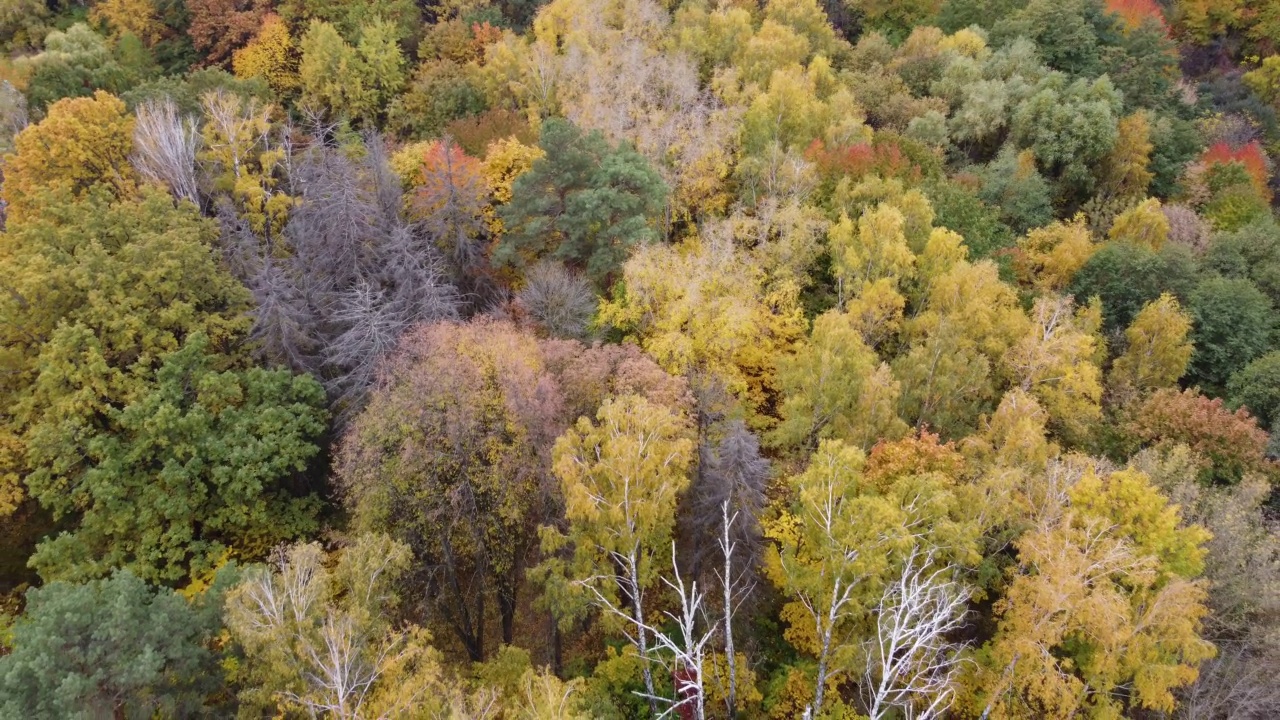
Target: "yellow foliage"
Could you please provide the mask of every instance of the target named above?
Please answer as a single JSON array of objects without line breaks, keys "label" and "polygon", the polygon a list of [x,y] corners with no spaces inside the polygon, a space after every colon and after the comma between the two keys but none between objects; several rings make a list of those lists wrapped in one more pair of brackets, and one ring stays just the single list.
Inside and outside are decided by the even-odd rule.
[{"label": "yellow foliage", "polygon": [[494,210],[495,206],[509,202],[512,195],[512,187],[516,179],[530,168],[534,161],[546,155],[540,147],[525,145],[515,138],[511,137],[492,142],[488,148],[481,169],[481,174],[490,189],[492,200],[486,214],[486,221],[492,233],[496,236],[501,234],[503,230],[502,222]]},{"label": "yellow foliage", "polygon": [[1050,225],[1032,230],[1017,242],[1019,251],[1015,257],[1014,266],[1020,282],[1044,292],[1060,292],[1070,284],[1074,276],[1088,261],[1096,249],[1083,215],[1077,215],[1070,223],[1058,221]]},{"label": "yellow foliage", "polygon": [[257,34],[246,46],[235,51],[232,60],[232,65],[235,75],[242,78],[263,77],[276,94],[287,95],[297,90],[300,84],[298,69],[298,54],[287,24],[278,15],[272,14],[265,18]]},{"label": "yellow foliage", "polygon": [[1185,372],[1193,351],[1193,346],[1189,339],[1191,319],[1181,308],[1176,298],[1166,293],[1159,298],[1147,304],[1138,314],[1125,333],[1127,346],[1123,354],[1114,361],[1110,377],[1112,385],[1144,391],[1172,387]]},{"label": "yellow foliage", "polygon": [[94,22],[110,27],[116,36],[127,33],[135,36],[149,46],[161,39],[166,30],[165,24],[159,19],[156,7],[152,0],[102,0],[93,6],[89,16]]},{"label": "yellow foliage", "polygon": [[128,159],[133,149],[134,119],[120,99],[104,91],[98,91],[91,97],[65,98],[51,105],[44,120],[23,130],[14,139],[14,153],[5,156],[3,193],[9,222],[17,222],[38,212],[41,207],[32,205],[32,197],[42,190],[67,190],[78,198],[94,187],[107,186],[118,198],[132,195],[138,187],[138,178]]},{"label": "yellow foliage", "polygon": [[845,214],[829,231],[830,250],[836,275],[842,286],[842,293],[856,295],[867,285],[883,279],[888,280],[895,286],[914,275],[915,257],[909,248],[903,231],[905,220],[901,212],[889,205],[881,204],[874,210],[859,217],[855,228],[853,221]]},{"label": "yellow foliage", "polygon": [[951,51],[961,56],[981,60],[990,55],[986,40],[983,35],[971,28],[963,28],[951,35],[943,38],[939,44],[939,48],[944,51]]},{"label": "yellow foliage", "polygon": [[1170,228],[1168,220],[1162,211],[1160,201],[1154,198],[1149,198],[1116,217],[1108,234],[1109,240],[1129,242],[1155,250],[1159,250],[1167,240]]},{"label": "yellow foliage", "polygon": [[1079,317],[1070,298],[1043,296],[1036,300],[1031,313],[1031,324],[1026,333],[1006,354],[1004,363],[1012,383],[1035,396],[1047,412],[1054,426],[1075,438],[1082,437],[1101,416],[1101,372],[1094,360],[1098,340],[1087,310]]}]

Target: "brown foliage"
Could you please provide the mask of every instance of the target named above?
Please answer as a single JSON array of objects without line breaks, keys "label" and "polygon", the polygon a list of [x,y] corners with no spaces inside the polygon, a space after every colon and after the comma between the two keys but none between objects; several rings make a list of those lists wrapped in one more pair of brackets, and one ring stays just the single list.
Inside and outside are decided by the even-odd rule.
[{"label": "brown foliage", "polygon": [[230,59],[233,52],[247,44],[259,30],[265,17],[271,10],[271,0],[187,0],[186,4],[190,15],[189,35],[195,48],[204,52],[208,64],[224,64]]},{"label": "brown foliage", "polygon": [[1244,408],[1231,412],[1220,398],[1209,398],[1192,389],[1180,392],[1175,389],[1157,391],[1138,411],[1130,426],[1130,433],[1144,444],[1157,445],[1184,444],[1208,459],[1211,465],[1202,475],[1202,479],[1227,483],[1237,483],[1246,472],[1272,473],[1276,466],[1264,456],[1268,437],[1258,426],[1256,420]]}]

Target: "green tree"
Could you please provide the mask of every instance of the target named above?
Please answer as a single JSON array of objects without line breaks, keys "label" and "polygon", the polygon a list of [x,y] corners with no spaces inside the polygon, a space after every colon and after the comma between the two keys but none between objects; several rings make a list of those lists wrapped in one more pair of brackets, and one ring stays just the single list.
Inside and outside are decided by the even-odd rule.
[{"label": "green tree", "polygon": [[530,169],[515,180],[510,201],[498,211],[506,230],[494,253],[494,263],[522,267],[544,257],[560,260],[583,272],[600,285],[606,287],[634,247],[660,238],[655,226],[665,204],[667,187],[645,159],[626,145],[612,147],[597,130],[586,134],[565,120],[553,119],[544,122],[539,146],[546,155],[534,161]]},{"label": "green tree", "polygon": [[1273,428],[1280,417],[1280,351],[1272,351],[1252,361],[1229,378],[1227,386],[1227,397],[1234,408],[1245,408],[1255,417],[1263,428]]},{"label": "green tree", "polygon": [[222,359],[210,353],[209,339],[199,332],[187,338],[182,349],[167,356],[150,386],[123,409],[104,408],[103,428],[62,425],[32,439],[32,455],[48,459],[26,479],[33,495],[58,516],[77,515],[76,526],[40,544],[30,563],[46,578],[80,578],[101,576],[114,567],[127,567],[146,579],[171,582],[210,570],[229,554],[252,558],[264,556],[272,546],[314,530],[319,499],[297,491],[297,477],[319,451],[316,442],[326,429],[323,388],[308,376],[295,376],[285,370],[216,370]]},{"label": "green tree", "polygon": [[210,696],[221,689],[221,673],[213,653],[207,649],[221,625],[221,607],[225,588],[238,573],[220,571],[217,582],[193,603],[169,589],[153,589],[127,570],[119,570],[107,578],[80,584],[56,581],[27,592],[25,613],[14,628],[10,653],[0,658],[0,713],[7,717],[50,717],[84,719],[108,717],[196,717],[211,713]]},{"label": "green tree", "polygon": [[1212,395],[1222,395],[1230,376],[1271,348],[1274,323],[1272,316],[1273,308],[1269,300],[1248,280],[1237,279],[1209,278],[1199,284],[1189,298],[1188,305],[1194,324],[1192,339],[1195,349],[1187,379]]},{"label": "green tree", "polygon": [[1050,186],[1037,169],[1033,157],[1028,153],[1019,153],[1011,146],[1006,146],[997,157],[981,173],[982,185],[978,195],[983,202],[999,211],[1001,221],[1018,234],[1025,233],[1031,229],[1048,224],[1054,217]]},{"label": "green tree", "polygon": [[1189,249],[1169,242],[1158,252],[1147,247],[1129,243],[1108,243],[1099,248],[1074,277],[1067,290],[1083,303],[1097,296],[1102,301],[1103,329],[1109,336],[1118,335],[1130,324],[1143,307],[1167,293],[1183,302],[1187,301],[1196,287],[1199,271],[1196,260]]},{"label": "green tree", "polygon": [[313,103],[334,113],[369,124],[375,123],[404,85],[404,59],[394,37],[394,27],[377,19],[361,28],[358,42],[353,46],[341,37],[334,25],[313,19],[299,45],[301,56],[299,71],[303,103]]},{"label": "green tree", "polygon": [[[219,266],[211,250],[217,227],[190,204],[175,205],[166,192],[149,187],[137,201],[112,202],[110,191],[99,187],[81,201],[73,201],[66,190],[40,193],[41,217],[9,225],[0,253],[9,272],[0,301],[0,342],[7,371],[0,385],[5,424],[25,448],[17,453],[32,480],[60,485],[66,477],[84,471],[83,450],[73,439],[111,427],[106,414],[140,397],[164,356],[178,349],[187,335],[202,332],[220,352],[234,352],[237,341],[248,328],[248,293]],[[70,464],[58,466],[56,457]]]}]

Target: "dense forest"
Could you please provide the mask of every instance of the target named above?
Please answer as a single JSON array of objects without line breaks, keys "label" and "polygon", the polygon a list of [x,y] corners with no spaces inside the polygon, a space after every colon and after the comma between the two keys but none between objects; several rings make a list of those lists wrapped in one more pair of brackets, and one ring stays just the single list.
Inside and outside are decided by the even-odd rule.
[{"label": "dense forest", "polygon": [[1275,718],[1280,711],[1280,203],[1280,0],[440,0],[0,0],[0,718],[824,719]]}]

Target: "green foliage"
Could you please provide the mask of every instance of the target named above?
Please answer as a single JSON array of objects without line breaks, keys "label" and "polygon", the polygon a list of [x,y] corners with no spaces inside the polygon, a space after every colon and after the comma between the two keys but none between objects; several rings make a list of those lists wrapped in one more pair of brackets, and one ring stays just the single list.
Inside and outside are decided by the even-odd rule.
[{"label": "green foliage", "polygon": [[1255,359],[1230,377],[1227,384],[1227,394],[1233,407],[1247,409],[1259,422],[1264,429],[1271,429],[1280,418],[1280,352],[1273,351]]},{"label": "green foliage", "polygon": [[1103,328],[1107,334],[1117,334],[1128,326],[1143,307],[1166,292],[1186,304],[1197,284],[1199,272],[1195,259],[1187,248],[1169,243],[1158,251],[1130,243],[1109,243],[1102,246],[1076,274],[1069,288],[1070,293],[1082,301],[1095,297],[1102,300]]},{"label": "green foliage", "polygon": [[[955,231],[963,237],[971,258],[977,260],[993,256],[1014,245],[1014,234],[1011,228],[1000,219],[1002,207],[989,205],[975,193],[956,182],[942,180],[926,186],[926,192],[935,213],[934,225]],[[1032,222],[1030,226],[1038,226],[1043,223]],[[989,181],[995,183],[1000,182],[993,177]],[[1039,209],[1033,211],[1033,215],[1039,215]],[[1029,224],[1024,219],[1020,224]],[[1020,196],[1014,192],[1015,198]]]},{"label": "green foliage", "polygon": [[987,205],[998,210],[1000,221],[1008,226],[1016,234],[1022,234],[1033,228],[1047,225],[1054,217],[1050,185],[1041,174],[1029,156],[1019,154],[1012,146],[1006,146],[995,160],[985,167],[980,176],[982,183],[977,196]]},{"label": "green foliage", "polygon": [[1195,348],[1187,379],[1213,395],[1221,395],[1230,376],[1271,348],[1274,325],[1272,304],[1250,281],[1238,279],[1210,278],[1201,282],[1190,295],[1187,305],[1195,323],[1192,338]]},{"label": "green foliage", "polygon": [[219,573],[217,585],[203,593],[195,605],[169,589],[153,589],[127,570],[119,570],[106,578],[79,585],[57,580],[27,593],[26,612],[13,630],[12,652],[0,658],[0,713],[8,717],[47,717],[72,718],[180,716],[197,717],[213,714],[209,696],[221,689],[221,672],[208,646],[220,627],[223,592],[237,574],[230,570]]},{"label": "green foliage", "polygon": [[121,410],[106,408],[103,429],[60,427],[54,435],[33,437],[33,452],[57,469],[84,463],[79,473],[54,474],[38,468],[27,480],[34,496],[58,515],[77,513],[78,526],[41,544],[30,562],[46,579],[99,577],[114,567],[125,567],[150,580],[174,581],[211,570],[229,554],[250,558],[260,557],[277,544],[314,530],[318,499],[298,492],[296,479],[319,450],[315,443],[325,430],[324,392],[315,380],[282,370],[217,371],[207,337],[196,333],[155,372],[154,384]]},{"label": "green foliage", "polygon": [[397,95],[404,84],[403,57],[394,37],[394,26],[380,20],[361,26],[358,41],[354,46],[343,39],[334,26],[319,20],[312,20],[299,45],[302,57],[299,69],[303,103],[311,103],[339,115],[371,125],[382,116],[391,99]]},{"label": "green foliage", "polygon": [[586,134],[567,121],[552,119],[544,123],[539,146],[545,154],[513,183],[511,201],[498,211],[507,231],[493,251],[495,264],[523,267],[545,257],[559,260],[584,273],[602,287],[607,286],[633,248],[661,238],[655,227],[666,202],[667,186],[644,158],[626,145],[612,147],[597,130]]},{"label": "green foliage", "polygon": [[1111,150],[1118,136],[1117,125],[1121,109],[1121,97],[1106,76],[1090,82],[1083,78],[1069,83],[1062,75],[1054,74],[1042,81],[1032,96],[1019,105],[1012,118],[1011,136],[1021,146],[1032,150],[1039,165],[1064,183],[1063,189],[1068,193],[1086,192],[1093,187],[1095,165]]}]

